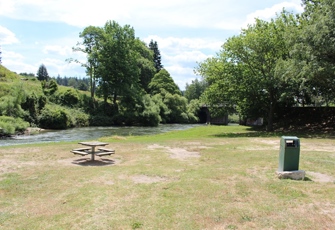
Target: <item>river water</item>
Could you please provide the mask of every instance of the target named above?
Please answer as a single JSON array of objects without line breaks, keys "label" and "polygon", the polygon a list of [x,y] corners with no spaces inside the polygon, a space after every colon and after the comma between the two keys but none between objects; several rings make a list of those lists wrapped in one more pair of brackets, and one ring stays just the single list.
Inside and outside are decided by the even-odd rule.
[{"label": "river water", "polygon": [[26,144],[42,143],[47,142],[59,142],[64,141],[68,142],[72,141],[76,141],[95,140],[101,137],[118,135],[119,136],[129,136],[150,135],[162,133],[177,130],[183,130],[198,126],[201,126],[198,124],[166,124],[155,127],[136,127],[132,126],[126,127],[87,127],[68,129],[64,130],[50,131],[44,131],[38,134],[30,135],[24,135],[16,136],[12,138],[8,139],[0,139],[0,147],[3,146]]}]

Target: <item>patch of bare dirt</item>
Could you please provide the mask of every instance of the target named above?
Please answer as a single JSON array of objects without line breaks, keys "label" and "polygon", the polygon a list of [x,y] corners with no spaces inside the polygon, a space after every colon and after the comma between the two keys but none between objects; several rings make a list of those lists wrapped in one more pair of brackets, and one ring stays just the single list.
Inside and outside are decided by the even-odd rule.
[{"label": "patch of bare dirt", "polygon": [[197,152],[194,152],[188,151],[184,149],[180,148],[168,148],[167,150],[171,153],[170,157],[175,159],[184,160],[188,158],[199,158],[200,156],[201,155]]},{"label": "patch of bare dirt", "polygon": [[170,157],[175,159],[184,160],[190,158],[199,158],[200,156],[199,152],[188,151],[188,150],[181,148],[173,148],[161,146],[157,144],[152,145],[148,146],[148,149],[154,150],[155,149],[164,149],[166,150],[170,153]]},{"label": "patch of bare dirt", "polygon": [[331,182],[335,183],[335,178],[331,176],[324,174],[316,172],[309,172],[305,173],[309,176],[309,174],[312,178],[311,179],[316,182],[325,183],[331,183]]},{"label": "patch of bare dirt", "polygon": [[25,161],[23,162],[14,160],[14,159],[9,158],[5,158],[0,161],[0,175],[3,174],[16,172],[20,169],[25,167],[26,166],[35,166],[39,165],[39,163],[32,161]]},{"label": "patch of bare dirt", "polygon": [[167,178],[157,176],[153,177],[152,177],[145,175],[135,175],[137,176],[133,176],[132,179],[135,183],[142,183],[147,184],[160,182],[164,181],[167,181]]},{"label": "patch of bare dirt", "polygon": [[301,148],[302,150],[315,151],[330,152],[334,152],[334,146],[333,144],[325,143],[301,143]]}]

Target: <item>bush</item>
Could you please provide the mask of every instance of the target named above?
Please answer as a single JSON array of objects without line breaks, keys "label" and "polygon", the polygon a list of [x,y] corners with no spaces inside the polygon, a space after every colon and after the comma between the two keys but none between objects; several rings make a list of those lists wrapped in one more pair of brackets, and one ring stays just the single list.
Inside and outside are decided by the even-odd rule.
[{"label": "bush", "polygon": [[140,114],[139,117],[139,121],[141,125],[148,126],[158,126],[161,121],[160,113],[160,109],[159,105],[154,102],[149,95],[145,95],[143,98],[142,102],[143,104],[143,110]]},{"label": "bush", "polygon": [[73,109],[69,110],[70,114],[71,114],[72,122],[75,127],[84,127],[89,126],[89,115],[88,115],[80,110]]},{"label": "bush", "polygon": [[29,127],[29,123],[24,121],[20,118],[16,118],[5,116],[0,116],[0,134],[3,135],[10,135],[14,134],[18,132],[22,132],[24,131]]},{"label": "bush", "polygon": [[97,116],[92,116],[89,121],[89,125],[92,126],[110,126],[115,124],[115,118],[109,116],[103,115],[95,115]]},{"label": "bush", "polygon": [[50,101],[59,105],[61,105],[69,107],[76,107],[80,101],[80,97],[78,91],[73,89],[68,89],[66,90],[59,90],[54,94],[50,97]]},{"label": "bush", "polygon": [[67,89],[63,95],[62,105],[66,106],[73,107],[78,104],[78,103],[80,99],[78,93],[78,91],[73,89],[68,89],[68,91]]},{"label": "bush", "polygon": [[64,109],[57,106],[46,106],[42,111],[39,117],[39,125],[41,128],[50,129],[64,129],[69,128],[74,126],[70,114]]}]

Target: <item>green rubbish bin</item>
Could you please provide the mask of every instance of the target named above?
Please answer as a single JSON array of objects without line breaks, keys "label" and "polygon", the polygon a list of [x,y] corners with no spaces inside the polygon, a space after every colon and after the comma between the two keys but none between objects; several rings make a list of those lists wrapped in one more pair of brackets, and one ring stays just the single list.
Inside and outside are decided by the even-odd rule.
[{"label": "green rubbish bin", "polygon": [[299,170],[299,166],[300,148],[300,139],[294,136],[282,136],[280,142],[279,164],[278,172],[279,171],[292,171]]}]

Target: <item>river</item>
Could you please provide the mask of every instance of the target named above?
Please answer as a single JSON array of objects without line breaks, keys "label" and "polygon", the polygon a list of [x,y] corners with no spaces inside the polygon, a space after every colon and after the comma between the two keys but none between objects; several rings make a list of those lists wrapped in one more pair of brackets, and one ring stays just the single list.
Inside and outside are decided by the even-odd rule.
[{"label": "river", "polygon": [[95,140],[101,137],[118,135],[119,136],[129,136],[150,135],[162,133],[177,130],[183,130],[198,126],[202,126],[198,124],[165,124],[154,127],[137,127],[133,126],[119,127],[86,127],[69,129],[63,130],[43,131],[37,134],[31,135],[22,135],[16,136],[12,138],[6,139],[0,139],[0,147],[3,146],[26,144],[42,143],[49,142],[58,142],[65,141],[67,142],[76,141]]}]

